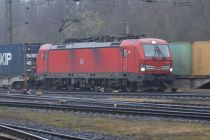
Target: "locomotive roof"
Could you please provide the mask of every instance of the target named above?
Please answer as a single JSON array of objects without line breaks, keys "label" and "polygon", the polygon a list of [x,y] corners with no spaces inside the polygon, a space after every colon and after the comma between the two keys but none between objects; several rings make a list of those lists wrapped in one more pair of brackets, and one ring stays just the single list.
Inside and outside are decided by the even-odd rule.
[{"label": "locomotive roof", "polygon": [[114,42],[81,42],[71,43],[63,45],[53,45],[47,46],[46,45],[47,49],[51,50],[60,49],[71,49],[88,48],[107,48],[116,47],[120,47],[120,44],[125,45],[135,45],[136,42],[139,41],[139,43],[152,43],[154,41],[158,42],[160,44],[166,44],[167,42],[165,40],[153,38],[146,38],[142,39],[128,39],[120,41]]},{"label": "locomotive roof", "polygon": [[121,42],[81,42],[79,43],[74,43],[63,45],[53,45],[49,48],[52,49],[70,49],[85,48],[102,48],[115,47],[119,47],[120,43]]}]

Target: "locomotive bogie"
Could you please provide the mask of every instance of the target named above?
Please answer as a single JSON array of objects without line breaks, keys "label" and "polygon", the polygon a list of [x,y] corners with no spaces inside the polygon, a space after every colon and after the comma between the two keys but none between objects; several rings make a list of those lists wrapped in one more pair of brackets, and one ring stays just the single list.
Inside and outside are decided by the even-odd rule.
[{"label": "locomotive bogie", "polygon": [[111,91],[113,90],[126,91],[147,90],[162,89],[162,90],[166,88],[165,84],[169,84],[173,80],[173,76],[171,75],[150,75],[130,74],[124,74],[126,73],[118,74],[107,74],[110,76],[99,74],[98,76],[95,72],[94,74],[87,74],[89,75],[83,74],[71,74],[59,76],[59,75],[54,76],[50,75],[40,78],[44,82],[40,85],[44,85],[46,86],[42,88],[48,89],[52,89],[52,87],[55,89],[62,89],[73,90],[77,89],[84,90],[92,90]]}]

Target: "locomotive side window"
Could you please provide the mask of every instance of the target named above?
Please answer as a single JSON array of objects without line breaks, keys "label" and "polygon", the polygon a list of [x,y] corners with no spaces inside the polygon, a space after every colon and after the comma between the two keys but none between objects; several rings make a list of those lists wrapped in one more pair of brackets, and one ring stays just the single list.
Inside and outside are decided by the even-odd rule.
[{"label": "locomotive side window", "polygon": [[127,49],[123,49],[123,57],[126,57],[124,58],[128,57],[128,50]]},{"label": "locomotive side window", "polygon": [[44,60],[48,59],[47,58],[47,52],[44,52],[43,57]]}]

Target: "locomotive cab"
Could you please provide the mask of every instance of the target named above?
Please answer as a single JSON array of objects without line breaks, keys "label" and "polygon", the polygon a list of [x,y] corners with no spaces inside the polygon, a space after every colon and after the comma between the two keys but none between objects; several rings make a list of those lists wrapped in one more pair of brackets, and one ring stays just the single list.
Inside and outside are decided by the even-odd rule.
[{"label": "locomotive cab", "polygon": [[[147,89],[165,89],[169,87],[169,84],[173,81],[172,70],[173,72],[172,63],[172,59],[168,44],[166,41],[159,39],[148,38],[144,38],[144,39],[131,40],[127,40],[121,43],[122,47],[127,49],[128,51],[128,56],[125,57],[127,58],[123,58],[123,63],[123,67],[127,67],[125,63],[129,65],[130,70],[128,69],[127,73],[133,73],[131,77],[130,75],[129,81],[132,82],[136,81],[139,89],[143,87]],[[129,54],[131,58],[129,58]]]}]

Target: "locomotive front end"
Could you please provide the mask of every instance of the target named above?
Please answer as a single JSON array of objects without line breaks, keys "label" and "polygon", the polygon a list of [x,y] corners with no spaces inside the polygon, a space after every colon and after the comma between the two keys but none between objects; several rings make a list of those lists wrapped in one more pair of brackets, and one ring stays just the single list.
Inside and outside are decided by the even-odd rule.
[{"label": "locomotive front end", "polygon": [[168,44],[166,41],[158,39],[143,39],[139,42],[141,42],[141,45],[140,45],[143,51],[143,59],[140,59],[139,68],[139,72],[142,74],[141,79],[145,84],[151,87],[154,87],[163,89],[168,88],[170,84],[173,80],[172,72],[173,70],[172,63],[172,59],[171,54],[169,49]]}]

